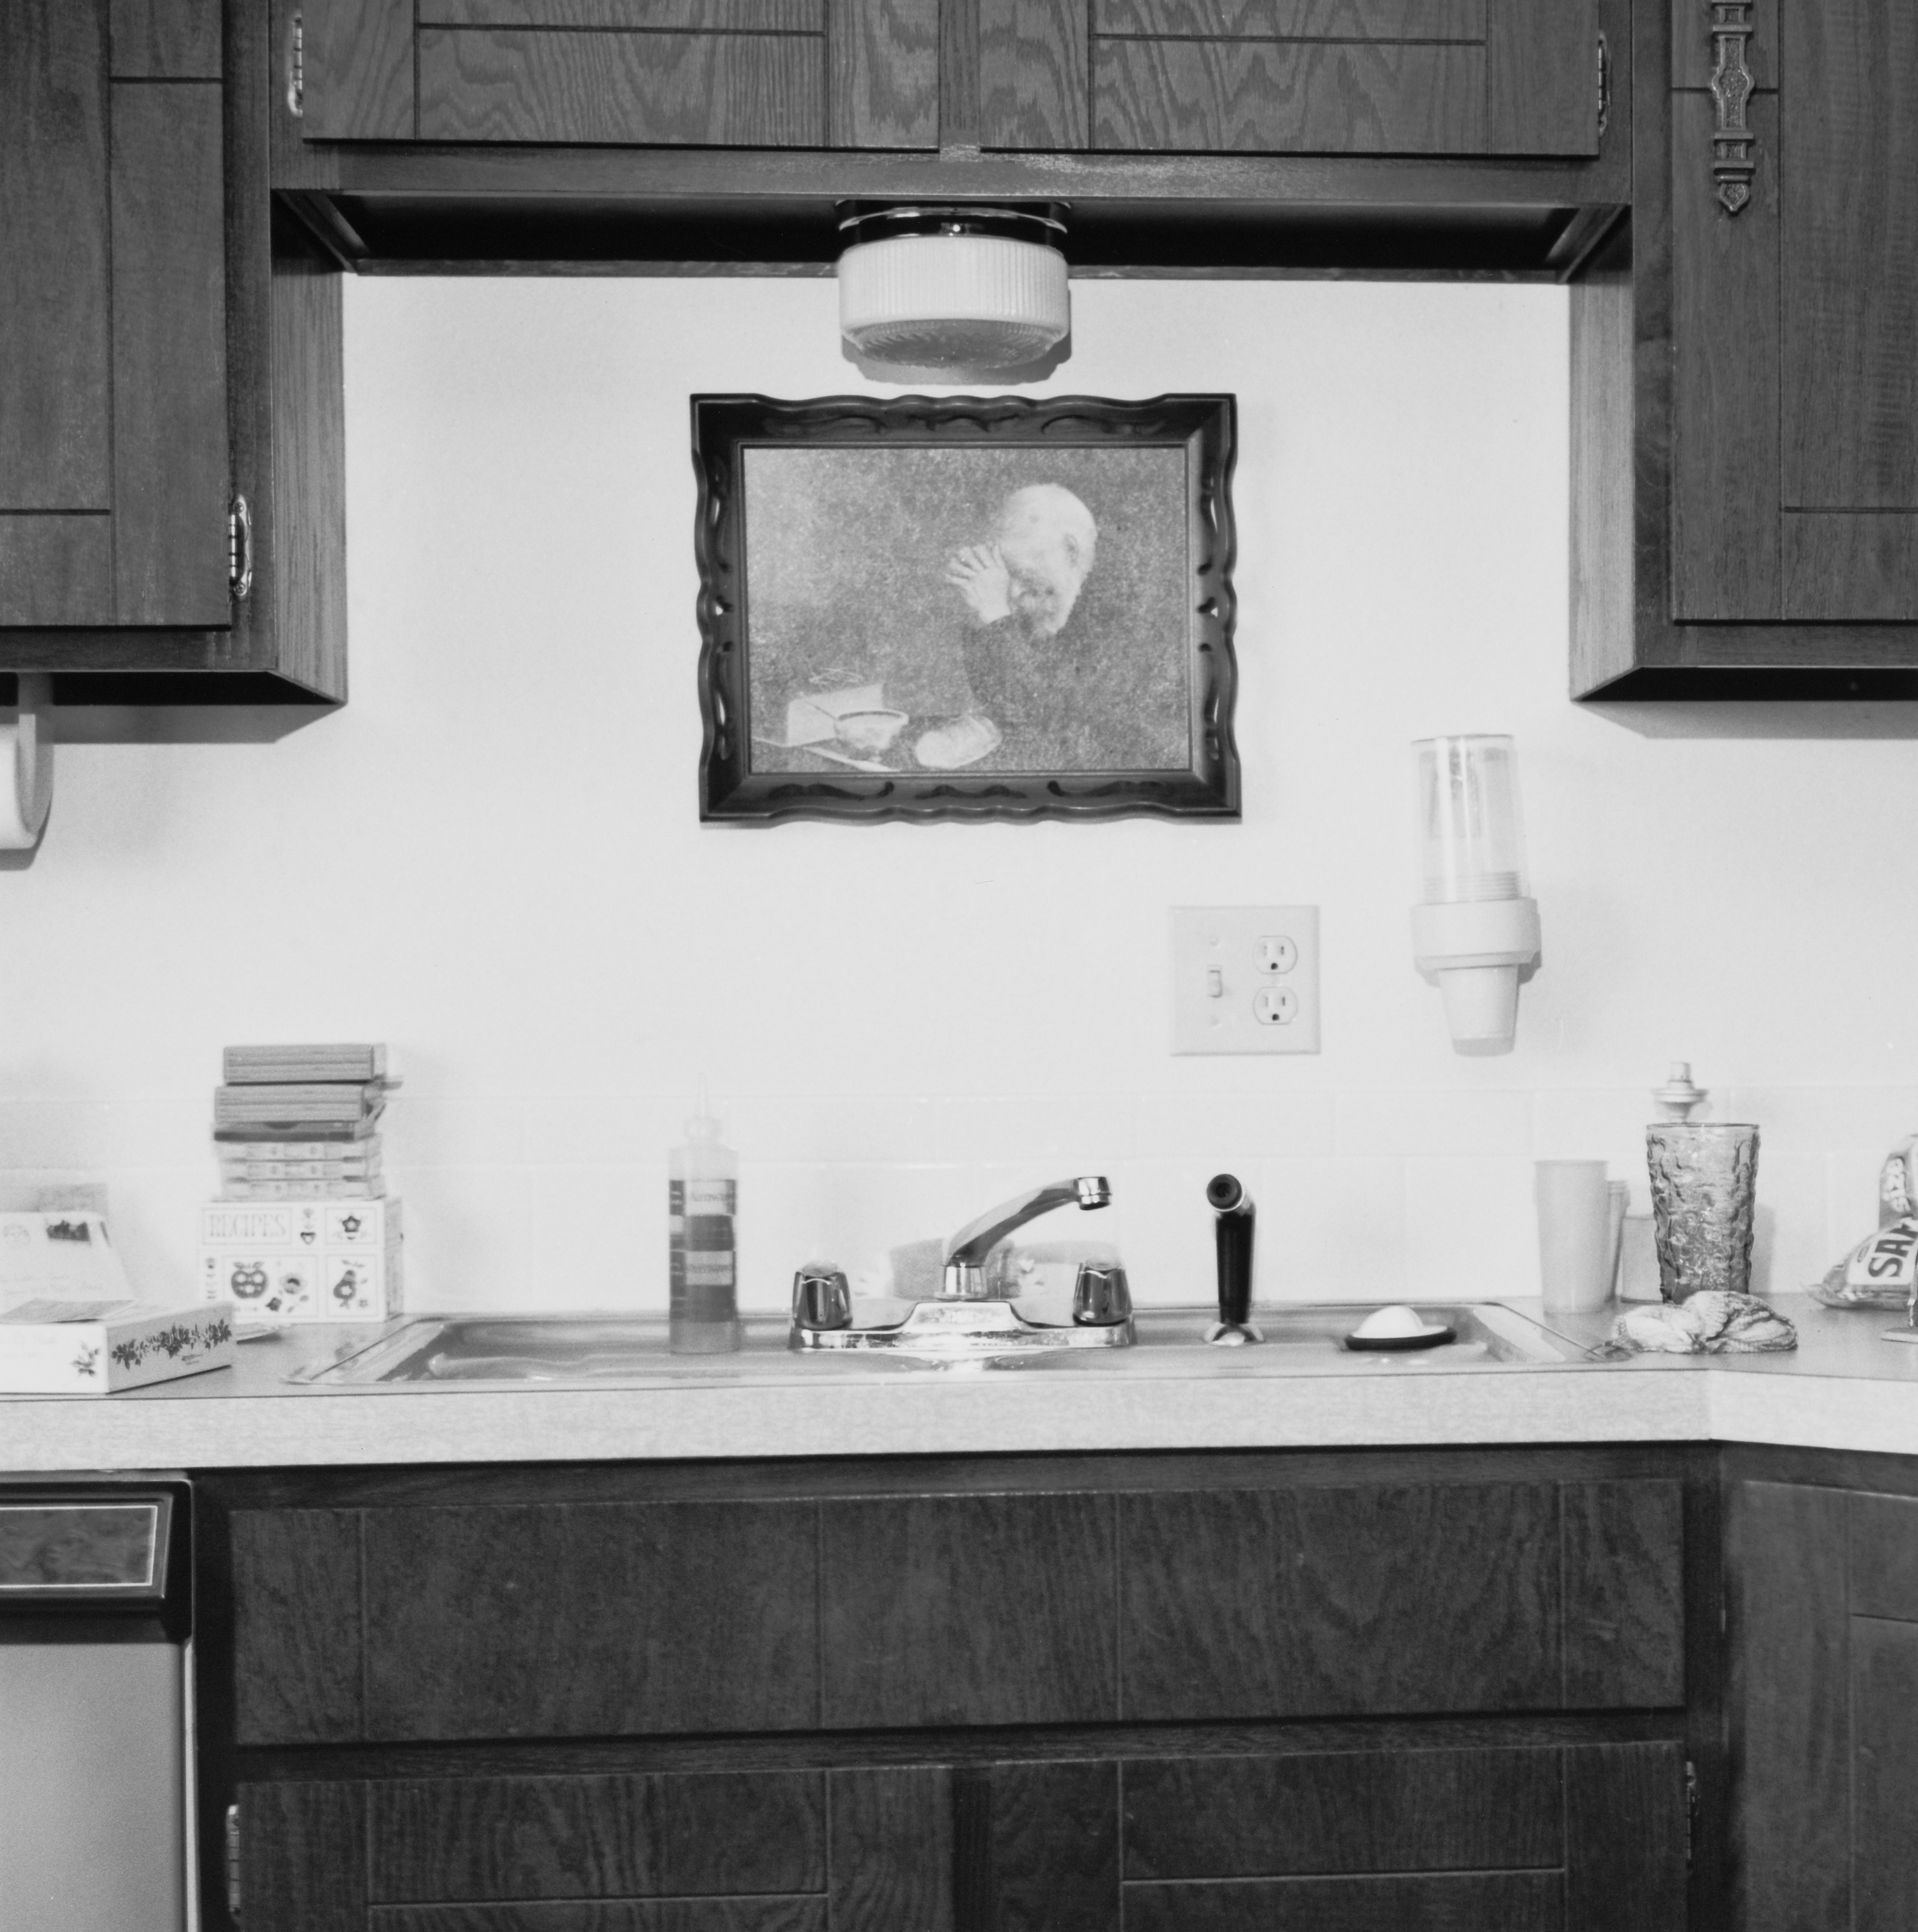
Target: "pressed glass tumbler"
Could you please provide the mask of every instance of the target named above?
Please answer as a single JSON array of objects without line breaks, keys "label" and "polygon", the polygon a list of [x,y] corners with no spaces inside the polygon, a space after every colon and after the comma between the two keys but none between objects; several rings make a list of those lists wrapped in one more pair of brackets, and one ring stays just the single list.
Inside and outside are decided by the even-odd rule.
[{"label": "pressed glass tumbler", "polygon": [[1681,1301],[1704,1289],[1749,1293],[1759,1135],[1757,1126],[1750,1124],[1663,1122],[1647,1127],[1647,1149],[1662,1292],[1667,1300]]}]

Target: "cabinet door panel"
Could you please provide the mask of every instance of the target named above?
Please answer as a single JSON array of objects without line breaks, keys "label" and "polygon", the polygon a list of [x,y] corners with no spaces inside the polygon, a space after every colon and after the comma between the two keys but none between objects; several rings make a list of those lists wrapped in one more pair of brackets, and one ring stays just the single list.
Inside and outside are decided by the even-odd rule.
[{"label": "cabinet door panel", "polygon": [[1866,0],[1797,0],[1782,9],[1782,239],[1783,351],[1787,378],[1783,399],[1783,502],[1793,508],[1918,512],[1918,9]]},{"label": "cabinet door panel", "polygon": [[367,1932],[829,1932],[825,1901],[813,1898],[771,1900],[741,1899],[376,1907],[370,1916]]},{"label": "cabinet door panel", "polygon": [[1106,1496],[1040,1495],[831,1502],[822,1504],[824,1723],[850,1727],[1106,1721],[1115,1717],[1113,1505]]},{"label": "cabinet door panel", "polygon": [[640,31],[776,32],[820,33],[826,30],[826,0],[419,0],[418,18],[421,26],[594,28]]},{"label": "cabinet door panel", "polygon": [[817,1721],[815,1514],[811,1504],[668,1503],[373,1510],[367,1513],[365,1540],[367,1735],[381,1739],[601,1735],[796,1728]]},{"label": "cabinet door panel", "polygon": [[241,1922],[252,1932],[368,1932],[364,1788],[356,1783],[302,1783],[242,1785],[238,1792],[241,1848],[240,1886]]},{"label": "cabinet door panel", "polygon": [[111,72],[114,78],[219,80],[223,73],[220,0],[110,0]]},{"label": "cabinet door panel", "polygon": [[360,1516],[354,1511],[314,1510],[237,1510],[229,1523],[235,1628],[235,1736],[241,1744],[353,1742],[360,1737],[361,1673]]},{"label": "cabinet door panel", "polygon": [[1721,207],[1710,168],[1713,107],[1709,94],[1689,92],[1673,99],[1671,220],[1673,278],[1672,614],[1676,620],[1776,620],[1781,614],[1779,458],[1780,344],[1777,280],[1779,237],[1776,97],[1757,95],[1747,111],[1755,134],[1751,200],[1735,218]]},{"label": "cabinet door panel", "polygon": [[1550,1484],[1470,1484],[1143,1495],[1121,1499],[1122,1708],[1128,1718],[1164,1719],[1553,1708],[1562,1697],[1560,1545],[1555,1492]]},{"label": "cabinet door panel", "polygon": [[1918,1498],[1857,1492],[1849,1497],[1848,1517],[1851,1608],[1854,1615],[1918,1622]]},{"label": "cabinet door panel", "polygon": [[825,1887],[824,1781],[819,1773],[754,1773],[403,1780],[370,1785],[370,1898],[376,1904],[820,1893]]},{"label": "cabinet door panel", "polygon": [[1487,0],[1093,0],[1094,32],[1101,34],[1344,40],[1484,41]]},{"label": "cabinet door panel", "polygon": [[830,10],[829,41],[830,141],[835,148],[932,149],[940,142],[939,0],[837,0]]},{"label": "cabinet door panel", "polygon": [[1485,53],[1482,46],[1457,44],[1269,43],[1266,41],[1102,39],[1095,44],[1093,79],[1094,146],[1121,151],[1476,153],[1484,149]]},{"label": "cabinet door panel", "polygon": [[405,140],[415,134],[413,0],[303,0],[304,133],[310,140]]},{"label": "cabinet door panel", "polygon": [[4,59],[0,59],[0,511],[104,512],[110,506],[108,148],[105,52],[97,9],[66,0],[37,0],[9,8]]},{"label": "cabinet door panel", "polygon": [[1912,1829],[1913,1793],[1918,1790],[1918,1624],[1855,1616],[1851,1623],[1851,1707],[1854,1726],[1851,1782],[1854,1870],[1852,1932],[1908,1932],[1918,1912],[1918,1840]]},{"label": "cabinet door panel", "polygon": [[116,615],[121,623],[215,627],[230,622],[226,526],[229,494],[222,102],[218,85],[202,82],[113,83],[112,176],[114,529]]},{"label": "cabinet door panel", "polygon": [[1677,1481],[1638,1480],[1563,1485],[1560,1492],[1563,1524],[1566,1646],[1565,1701],[1569,1707],[1677,1706],[1684,1702],[1683,1492]]},{"label": "cabinet door panel", "polygon": [[1131,1761],[1125,1765],[1125,1874],[1128,1881],[1560,1867],[1565,1841],[1559,1752],[1549,1749],[1366,1752]]},{"label": "cabinet door panel", "polygon": [[1127,1886],[1125,1932],[1560,1932],[1563,1924],[1563,1881],[1554,1872],[1323,1879],[1314,1878]]},{"label": "cabinet door panel", "polygon": [[980,143],[984,148],[1034,151],[1083,149],[1089,145],[1087,0],[978,0]]},{"label": "cabinet door panel", "polygon": [[1851,1926],[1851,1780],[1847,1648],[1846,1498],[1843,1492],[1806,1486],[1743,1480],[1732,1486],[1728,1524],[1728,1634],[1732,1660],[1728,1702],[1734,1826],[1734,1922],[1743,1932],[1801,1932],[1805,1927]]},{"label": "cabinet door panel", "polygon": [[419,133],[425,140],[814,147],[824,143],[825,44],[820,36],[511,31],[468,32],[427,28],[418,34]]},{"label": "cabinet door panel", "polygon": [[1599,150],[1596,0],[1554,0],[1542,6],[1536,0],[1488,0],[1485,148],[1492,154],[1578,156],[1596,154]]},{"label": "cabinet door panel", "polygon": [[110,625],[113,620],[112,522],[105,512],[0,514],[0,624],[27,626]]},{"label": "cabinet door panel", "polygon": [[1687,1922],[1688,1802],[1683,1747],[1669,1742],[1581,1747],[1565,1752],[1566,1932],[1685,1932]]}]

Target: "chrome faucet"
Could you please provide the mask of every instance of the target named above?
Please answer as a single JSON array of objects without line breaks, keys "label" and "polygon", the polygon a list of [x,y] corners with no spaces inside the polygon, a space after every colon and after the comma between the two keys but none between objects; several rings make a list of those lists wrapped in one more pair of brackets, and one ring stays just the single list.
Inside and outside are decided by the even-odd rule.
[{"label": "chrome faucet", "polygon": [[952,1237],[945,1246],[940,1300],[981,1300],[1010,1298],[993,1293],[984,1266],[988,1252],[1020,1227],[1053,1209],[1074,1202],[1084,1211],[1107,1206],[1112,1198],[1109,1183],[1104,1176],[1081,1176],[1047,1184],[1021,1194],[981,1214]]}]

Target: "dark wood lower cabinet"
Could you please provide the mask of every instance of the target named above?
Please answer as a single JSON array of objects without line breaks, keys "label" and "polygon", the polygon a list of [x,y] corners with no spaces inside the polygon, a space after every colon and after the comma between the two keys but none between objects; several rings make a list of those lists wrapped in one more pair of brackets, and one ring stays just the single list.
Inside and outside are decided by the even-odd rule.
[{"label": "dark wood lower cabinet", "polygon": [[1686,1499],[1701,1482],[1697,1454],[1686,1450],[992,1459],[958,1462],[212,1476],[200,1482],[202,1552],[231,1614],[203,1625],[211,1795],[237,1804],[244,1932],[1680,1932],[1687,1924]]}]

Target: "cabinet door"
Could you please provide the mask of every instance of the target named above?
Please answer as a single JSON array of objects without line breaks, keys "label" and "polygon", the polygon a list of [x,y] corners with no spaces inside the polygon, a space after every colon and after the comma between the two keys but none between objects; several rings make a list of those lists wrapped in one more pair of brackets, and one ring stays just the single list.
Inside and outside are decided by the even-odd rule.
[{"label": "cabinet door", "polygon": [[[1672,222],[1676,398],[1672,507],[1672,614],[1677,620],[1860,622],[1918,620],[1918,10],[1858,0],[1740,0],[1714,10],[1734,30],[1714,38],[1705,9],[1674,7]],[[1721,124],[1743,119],[1749,141],[1719,140]]]},{"label": "cabinet door", "polygon": [[980,65],[984,145],[995,148],[1339,154],[1592,156],[1599,147],[1598,46],[1594,0],[980,0]]},{"label": "cabinet door", "polygon": [[1686,1790],[1683,1750],[1675,1742],[1581,1747],[1370,1751],[1128,1761],[1124,1767],[1124,1924],[1129,1932],[1365,1932],[1383,1927],[1470,1927],[1477,1932],[1680,1932],[1686,1921]]},{"label": "cabinet door", "polygon": [[304,134],[310,140],[928,148],[937,146],[937,0],[305,0],[302,34]]},{"label": "cabinet door", "polygon": [[4,0],[0,76],[0,627],[229,626],[227,543],[229,478],[220,28],[217,0]]}]

